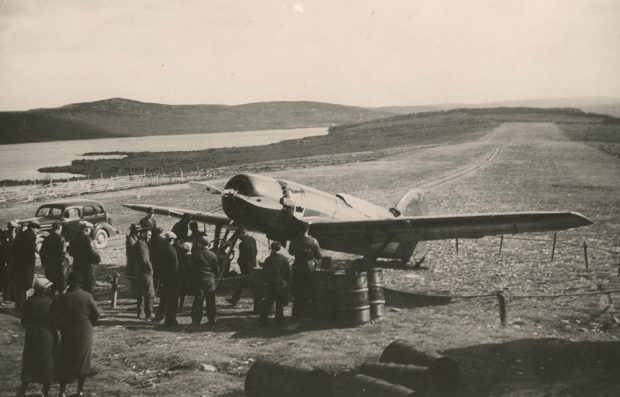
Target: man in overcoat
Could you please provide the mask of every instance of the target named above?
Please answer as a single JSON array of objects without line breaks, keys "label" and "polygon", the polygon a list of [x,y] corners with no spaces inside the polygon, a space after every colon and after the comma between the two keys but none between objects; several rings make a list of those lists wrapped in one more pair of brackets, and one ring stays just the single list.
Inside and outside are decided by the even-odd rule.
[{"label": "man in overcoat", "polygon": [[49,279],[54,286],[54,290],[60,294],[64,293],[65,285],[65,279],[63,266],[66,258],[66,243],[64,237],[62,237],[62,223],[57,221],[52,224],[52,230],[48,236],[44,239],[40,249],[40,255],[41,263],[45,270],[46,279]]},{"label": "man in overcoat", "polygon": [[21,386],[17,397],[25,397],[28,386],[31,382],[43,384],[42,395],[48,397],[51,383],[55,378],[55,362],[58,351],[58,336],[52,320],[51,309],[53,303],[49,291],[52,284],[47,278],[36,278],[34,284],[34,294],[24,303],[21,323],[25,330],[25,334],[21,378]]},{"label": "man in overcoat", "polygon": [[275,301],[275,322],[280,324],[283,320],[283,308],[288,305],[289,297],[289,287],[291,279],[291,274],[289,260],[283,255],[279,253],[281,246],[280,242],[275,241],[270,244],[270,255],[264,260],[263,269],[264,277],[266,284],[266,289],[264,299],[264,303],[259,320],[259,324],[264,324],[267,320],[272,306]]},{"label": "man in overcoat", "polygon": [[9,221],[7,224],[7,229],[1,232],[0,233],[0,271],[2,274],[0,277],[0,289],[3,294],[3,302],[12,301],[15,299],[12,274],[14,263],[13,245],[17,233],[18,223],[15,221]]},{"label": "man in overcoat", "polygon": [[140,233],[140,237],[135,246],[136,257],[135,270],[136,283],[137,311],[137,318],[141,317],[143,306],[144,304],[144,309],[145,319],[148,321],[153,319],[153,302],[155,297],[155,293],[153,283],[153,266],[151,262],[150,254],[148,244],[151,238],[152,234],[151,230],[147,229],[143,229]]},{"label": "man in overcoat", "polygon": [[251,287],[250,277],[252,270],[256,265],[257,250],[256,241],[253,236],[247,233],[244,229],[240,229],[240,233],[239,254],[237,262],[239,266],[242,275],[247,277],[240,280],[231,298],[227,301],[233,305],[233,306],[237,304],[241,296],[243,289]]},{"label": "man in overcoat", "polygon": [[82,278],[82,289],[92,294],[95,282],[94,272],[95,272],[94,266],[100,263],[101,258],[97,250],[94,248],[91,236],[93,226],[92,223],[85,221],[80,221],[80,231],[74,239],[70,242],[69,249],[69,253],[73,258],[73,271],[79,273]]},{"label": "man in overcoat", "polygon": [[163,234],[167,245],[161,247],[159,252],[160,258],[160,298],[156,320],[159,321],[165,317],[164,325],[168,326],[179,325],[176,319],[178,296],[179,282],[178,265],[179,263],[174,243],[177,236],[172,231],[167,231]]},{"label": "man in overcoat", "polygon": [[13,246],[14,265],[12,271],[13,285],[14,285],[16,297],[15,306],[17,314],[20,315],[24,303],[26,298],[26,292],[32,287],[34,279],[34,271],[36,259],[37,245],[36,247],[37,233],[41,225],[35,221],[33,221],[28,224],[27,230],[21,232],[16,235]]},{"label": "man in overcoat", "polygon": [[308,226],[306,225],[304,229],[304,233],[291,241],[289,247],[289,253],[295,257],[292,268],[292,287],[293,303],[292,316],[299,319],[309,317],[312,313],[312,272],[316,266],[316,261],[322,257],[318,241],[308,235]]},{"label": "man in overcoat", "polygon": [[126,266],[125,273],[129,281],[130,289],[132,294],[135,294],[136,287],[135,268],[137,260],[136,255],[136,251],[135,246],[138,241],[139,237],[140,229],[136,224],[132,223],[129,228],[129,232],[126,237]]},{"label": "man in overcoat", "polygon": [[203,240],[200,245],[200,249],[193,252],[192,257],[190,271],[190,275],[193,285],[192,289],[194,294],[194,299],[191,312],[192,324],[195,326],[200,325],[202,319],[203,305],[206,300],[206,314],[210,324],[215,324],[216,320],[215,289],[216,285],[215,280],[219,273],[218,260],[216,254],[208,249],[208,240],[206,236],[202,236]]},{"label": "man in overcoat", "polygon": [[78,396],[82,396],[86,375],[90,373],[92,343],[93,337],[93,328],[99,317],[99,311],[91,294],[81,289],[82,278],[80,274],[74,271],[67,278],[68,289],[54,304],[52,308],[52,316],[61,334],[60,345],[58,374],[60,382],[60,396],[65,397],[67,384],[77,379],[78,383],[77,388]]}]

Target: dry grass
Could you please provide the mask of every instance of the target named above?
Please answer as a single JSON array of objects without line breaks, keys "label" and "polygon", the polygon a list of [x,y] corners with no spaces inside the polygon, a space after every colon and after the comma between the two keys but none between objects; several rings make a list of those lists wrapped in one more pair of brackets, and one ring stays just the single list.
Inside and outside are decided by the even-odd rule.
[{"label": "dry grass", "polygon": [[[337,372],[352,368],[366,360],[378,358],[383,348],[395,338],[406,338],[422,348],[442,350],[459,361],[464,376],[461,396],[620,395],[617,374],[620,369],[620,332],[612,309],[597,317],[593,316],[607,306],[606,296],[508,300],[508,325],[500,326],[494,299],[456,300],[450,304],[389,312],[383,321],[351,329],[336,329],[318,325],[306,326],[291,334],[275,328],[256,328],[249,299],[233,310],[223,302],[224,295],[218,297],[221,320],[215,328],[192,332],[186,325],[190,322],[187,311],[180,316],[182,327],[168,329],[134,320],[132,303],[123,295],[119,309],[110,310],[107,275],[116,271],[121,272],[124,261],[124,239],[119,235],[104,252],[96,296],[106,315],[96,329],[93,362],[99,373],[87,381],[89,395],[190,395],[229,396],[242,395],[243,377],[253,360],[265,357],[289,364],[327,369]],[[503,150],[495,162],[448,184],[438,186],[427,194],[434,214],[526,210],[575,210],[595,220],[593,226],[560,233],[555,262],[550,263],[551,235],[535,236],[549,241],[505,240],[501,259],[497,254],[499,238],[460,241],[460,254],[455,253],[453,240],[433,243],[423,270],[386,269],[386,282],[391,288],[426,292],[464,294],[483,293],[503,289],[507,295],[545,294],[619,287],[617,272],[618,256],[594,249],[618,249],[620,197],[620,164],[617,159],[584,144],[570,141],[552,124],[508,124],[473,142],[393,151],[377,160],[346,164],[320,165],[271,173],[332,192],[345,191],[388,207],[410,188],[487,156],[498,145]],[[123,202],[143,202],[208,209],[220,207],[216,197],[203,197],[181,185],[95,195],[109,207],[122,229],[140,216],[120,206]],[[0,396],[10,395],[17,388],[23,333],[15,317],[0,313],[1,366]],[[22,217],[35,211],[36,203],[0,210],[0,219]],[[585,239],[590,246],[590,269],[585,270],[580,246]],[[217,366],[217,372],[198,371],[199,362]],[[159,222],[170,227],[175,220],[161,218]]]}]

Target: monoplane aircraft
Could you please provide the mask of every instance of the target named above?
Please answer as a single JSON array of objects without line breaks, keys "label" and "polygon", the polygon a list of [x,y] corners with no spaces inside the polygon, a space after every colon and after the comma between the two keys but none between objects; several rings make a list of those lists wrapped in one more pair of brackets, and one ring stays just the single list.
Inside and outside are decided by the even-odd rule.
[{"label": "monoplane aircraft", "polygon": [[383,208],[351,195],[340,193],[335,195],[291,181],[258,174],[239,174],[232,177],[223,190],[204,182],[189,182],[193,187],[208,193],[220,195],[225,214],[211,213],[187,209],[164,207],[147,204],[123,204],[127,208],[145,212],[152,207],[157,214],[180,217],[187,213],[192,219],[216,226],[215,249],[219,243],[222,227],[233,229],[240,226],[248,230],[264,233],[270,239],[285,243],[298,236],[308,227],[309,234],[317,239],[322,248],[334,251],[360,255],[371,259],[382,258],[400,259],[405,265],[413,258],[413,263],[420,264],[425,254],[424,241],[457,238],[479,238],[484,236],[562,230],[589,225],[593,223],[581,214],[573,212],[522,212],[429,216],[422,191],[415,189],[409,191],[390,209]]}]

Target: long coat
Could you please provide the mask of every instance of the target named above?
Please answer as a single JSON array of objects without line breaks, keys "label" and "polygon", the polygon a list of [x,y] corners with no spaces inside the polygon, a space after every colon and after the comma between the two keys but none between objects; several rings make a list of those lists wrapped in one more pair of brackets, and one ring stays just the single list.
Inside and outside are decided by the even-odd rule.
[{"label": "long coat", "polygon": [[288,259],[284,256],[276,252],[272,252],[264,261],[263,269],[267,290],[267,294],[273,297],[276,301],[281,303],[284,306],[288,305],[289,295],[289,287],[291,280],[291,272]]},{"label": "long coat", "polygon": [[14,263],[12,273],[13,282],[16,288],[27,289],[31,288],[34,280],[34,270],[36,258],[36,234],[30,229],[17,234],[13,243],[13,253]]},{"label": "long coat", "polygon": [[58,346],[58,339],[55,327],[53,325],[50,309],[53,303],[51,298],[43,294],[37,292],[24,303],[21,322],[25,330],[25,338],[23,354],[22,373],[22,380],[27,382],[46,383],[52,382],[55,377],[54,369]]},{"label": "long coat", "polygon": [[247,275],[251,273],[251,271],[256,265],[257,250],[256,241],[251,235],[245,234],[241,239],[239,246],[239,256],[237,261],[241,271],[242,275]]},{"label": "long coat", "polygon": [[61,333],[58,376],[61,381],[68,382],[86,376],[90,371],[90,365],[93,327],[99,316],[99,311],[91,294],[78,287],[71,287],[57,300],[52,309],[52,315]]},{"label": "long coat", "polygon": [[41,262],[45,269],[45,276],[53,283],[56,290],[62,293],[65,287],[64,264],[66,256],[66,248],[65,239],[59,234],[51,232],[44,240],[41,246],[40,253]]},{"label": "long coat", "polygon": [[71,241],[69,248],[69,253],[73,258],[73,270],[81,274],[84,280],[83,286],[88,292],[92,292],[94,284],[94,270],[93,266],[101,262],[101,258],[97,250],[93,247],[92,240],[87,236],[83,234],[79,234],[75,239]]}]

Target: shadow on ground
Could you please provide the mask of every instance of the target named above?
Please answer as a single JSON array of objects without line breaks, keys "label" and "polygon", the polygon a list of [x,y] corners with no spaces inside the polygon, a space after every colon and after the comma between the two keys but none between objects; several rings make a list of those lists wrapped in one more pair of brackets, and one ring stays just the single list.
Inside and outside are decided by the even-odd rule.
[{"label": "shadow on ground", "polygon": [[546,339],[527,339],[495,344],[487,344],[443,351],[444,354],[458,361],[462,375],[460,396],[489,396],[505,395],[509,391],[515,395],[550,396],[620,396],[620,342],[573,342],[551,338]]}]

